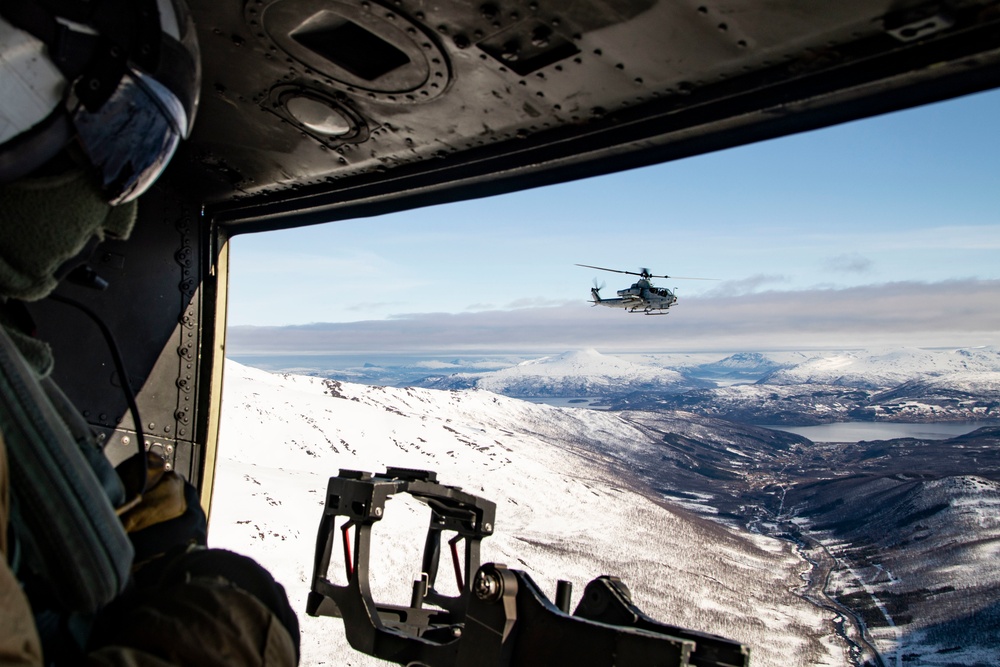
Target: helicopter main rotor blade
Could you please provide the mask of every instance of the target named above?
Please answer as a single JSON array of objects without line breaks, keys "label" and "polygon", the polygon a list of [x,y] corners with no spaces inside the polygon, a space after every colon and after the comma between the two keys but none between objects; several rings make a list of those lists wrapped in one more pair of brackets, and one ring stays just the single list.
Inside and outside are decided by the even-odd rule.
[{"label": "helicopter main rotor blade", "polygon": [[589,265],[577,264],[574,265],[578,266],[606,271],[619,273],[631,275],[641,276],[644,274],[633,272],[606,268]]},{"label": "helicopter main rotor blade", "polygon": [[654,275],[650,273],[648,269],[644,268],[641,270],[643,271],[642,275],[648,279],[653,278],[673,279],[694,280],[702,280],[715,281],[720,280],[713,278],[687,277],[664,275]]},{"label": "helicopter main rotor blade", "polygon": [[721,279],[694,277],[685,277],[665,275],[652,275],[646,269],[642,272],[636,272],[612,269],[590,265],[574,264],[577,266],[612,272],[649,278],[677,279],[690,280],[697,280],[716,281]]}]

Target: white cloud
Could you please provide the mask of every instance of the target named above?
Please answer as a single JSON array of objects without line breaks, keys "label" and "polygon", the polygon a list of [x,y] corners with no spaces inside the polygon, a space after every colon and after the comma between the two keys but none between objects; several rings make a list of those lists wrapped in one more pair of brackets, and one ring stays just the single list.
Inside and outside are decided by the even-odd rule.
[{"label": "white cloud", "polygon": [[836,273],[855,273],[857,274],[870,273],[873,266],[872,260],[857,253],[847,253],[828,258],[825,264],[825,270]]},{"label": "white cloud", "polygon": [[278,327],[230,327],[227,348],[231,353],[384,352],[500,352],[561,350],[590,347],[608,351],[675,351],[866,347],[886,345],[937,346],[1000,345],[1000,281],[963,280],[934,283],[902,282],[851,288],[778,291],[682,299],[667,315],[652,317],[611,309],[575,305],[455,314],[425,313],[385,320]]},{"label": "white cloud", "polygon": [[739,296],[753,293],[768,285],[787,283],[789,279],[785,275],[775,274],[756,274],[742,279],[725,281],[704,293],[704,297],[713,298]]}]

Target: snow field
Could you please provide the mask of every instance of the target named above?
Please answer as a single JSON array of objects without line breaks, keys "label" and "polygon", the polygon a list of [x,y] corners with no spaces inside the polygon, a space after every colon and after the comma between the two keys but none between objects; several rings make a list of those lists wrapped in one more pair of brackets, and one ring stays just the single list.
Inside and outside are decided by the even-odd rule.
[{"label": "snow field", "polygon": [[[733,638],[751,645],[754,667],[786,665],[844,665],[843,646],[832,638],[831,616],[794,595],[804,564],[785,543],[758,535],[750,535],[653,502],[605,465],[605,456],[588,443],[600,442],[606,451],[651,446],[639,430],[610,413],[576,409],[560,409],[501,397],[484,391],[455,392],[371,387],[327,382],[317,378],[270,374],[227,361],[219,458],[210,525],[209,544],[247,554],[267,566],[286,589],[302,625],[302,665],[384,665],[347,647],[340,619],[309,617],[303,612],[311,574],[316,535],[328,478],[343,468],[380,472],[389,466],[436,470],[439,480],[497,502],[496,534],[483,542],[483,559],[527,571],[551,598],[559,578],[574,582],[574,607],[587,582],[600,574],[616,574],[628,585],[638,606],[659,620]],[[373,533],[373,589],[387,601],[407,603],[426,526],[426,507],[395,497]],[[449,593],[451,564],[443,560],[438,578],[443,593]]]}]

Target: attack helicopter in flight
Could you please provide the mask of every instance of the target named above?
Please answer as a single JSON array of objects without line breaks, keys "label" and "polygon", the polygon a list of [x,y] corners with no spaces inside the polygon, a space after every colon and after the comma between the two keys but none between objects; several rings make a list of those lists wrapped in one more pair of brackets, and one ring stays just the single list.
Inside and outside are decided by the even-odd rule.
[{"label": "attack helicopter in flight", "polygon": [[716,280],[711,278],[698,278],[671,276],[667,275],[653,276],[648,268],[641,268],[639,272],[612,269],[590,265],[576,264],[582,267],[630,275],[639,276],[639,280],[634,283],[628,288],[617,291],[618,298],[602,298],[600,294],[603,284],[599,286],[596,281],[591,290],[591,294],[594,305],[625,309],[628,313],[641,312],[647,315],[663,315],[668,314],[668,309],[677,302],[677,295],[669,288],[655,287],[651,282],[651,278],[671,278],[689,280]]}]

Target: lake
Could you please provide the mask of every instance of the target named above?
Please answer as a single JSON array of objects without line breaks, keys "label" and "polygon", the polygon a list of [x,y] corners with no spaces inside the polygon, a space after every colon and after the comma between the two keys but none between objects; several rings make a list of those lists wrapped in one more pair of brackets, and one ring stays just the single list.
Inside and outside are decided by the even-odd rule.
[{"label": "lake", "polygon": [[[863,440],[885,440],[906,437],[941,440],[963,435],[984,426],[995,425],[996,422],[963,421],[959,422],[925,423],[867,422],[847,422],[805,426],[763,425],[763,427],[797,434],[816,442],[857,442]],[[588,397],[532,397],[520,399],[560,407],[607,409],[591,404],[603,399]]]},{"label": "lake", "polygon": [[590,397],[516,397],[520,400],[523,400],[535,403],[548,405],[556,407],[562,407],[585,408],[600,410],[606,410],[606,408],[593,405],[594,402],[598,402],[605,399]]},{"label": "lake", "polygon": [[968,433],[983,426],[994,425],[989,422],[904,423],[878,422],[844,422],[810,426],[789,426],[767,425],[766,428],[794,433],[816,442],[857,442],[863,440],[884,440],[907,437],[930,439],[946,439]]}]

